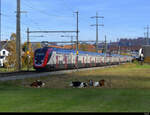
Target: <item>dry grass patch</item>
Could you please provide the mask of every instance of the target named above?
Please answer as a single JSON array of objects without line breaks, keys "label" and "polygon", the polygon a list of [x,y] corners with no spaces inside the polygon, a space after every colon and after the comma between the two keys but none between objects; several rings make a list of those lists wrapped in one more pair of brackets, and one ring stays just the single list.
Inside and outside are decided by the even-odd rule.
[{"label": "dry grass patch", "polygon": [[150,88],[150,65],[145,64],[145,65],[142,66],[137,64],[133,64],[129,63],[130,64],[125,64],[115,67],[98,69],[96,70],[91,70],[78,72],[74,72],[67,74],[48,76],[37,78],[30,78],[23,80],[10,81],[11,83],[16,84],[21,86],[30,87],[29,85],[35,80],[40,80],[46,83],[46,88],[69,88],[69,85],[71,81],[75,81],[79,80],[80,81],[87,82],[91,79],[95,81],[98,81],[104,79],[106,80],[106,83],[104,88]]}]

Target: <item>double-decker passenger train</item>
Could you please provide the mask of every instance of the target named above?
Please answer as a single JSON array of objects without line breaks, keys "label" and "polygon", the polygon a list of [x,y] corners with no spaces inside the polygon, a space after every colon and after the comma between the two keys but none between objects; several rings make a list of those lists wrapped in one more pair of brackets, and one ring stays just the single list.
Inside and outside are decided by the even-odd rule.
[{"label": "double-decker passenger train", "polygon": [[66,69],[80,68],[93,67],[109,65],[112,65],[121,63],[128,62],[132,61],[132,57],[130,56],[126,56],[114,54],[109,55],[111,54],[97,53],[84,51],[80,51],[65,49],[57,48],[47,47],[43,47],[45,48],[40,48],[35,51],[34,56],[33,62],[34,68],[38,71],[44,70],[48,71]]}]

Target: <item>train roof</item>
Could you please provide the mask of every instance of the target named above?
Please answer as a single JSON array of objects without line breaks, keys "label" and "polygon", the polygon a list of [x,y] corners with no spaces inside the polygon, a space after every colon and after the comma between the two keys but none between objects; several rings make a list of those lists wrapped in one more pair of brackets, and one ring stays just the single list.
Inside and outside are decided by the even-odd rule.
[{"label": "train roof", "polygon": [[[108,56],[119,57],[128,57],[130,56],[126,56],[117,54],[111,54],[99,53],[93,52],[83,51],[79,51],[79,54],[86,54],[91,55],[95,55],[106,56],[104,55]],[[71,53],[76,54],[77,50],[64,49],[60,48],[48,47],[44,47],[44,49],[52,48],[53,50],[61,53],[66,53],[70,54]]]},{"label": "train roof", "polygon": [[[58,48],[48,47],[51,48],[55,51],[63,53],[71,53],[76,54],[77,50],[64,49]],[[83,51],[79,51],[79,54],[83,54],[96,55],[106,55],[103,53],[99,53],[93,52]]]}]

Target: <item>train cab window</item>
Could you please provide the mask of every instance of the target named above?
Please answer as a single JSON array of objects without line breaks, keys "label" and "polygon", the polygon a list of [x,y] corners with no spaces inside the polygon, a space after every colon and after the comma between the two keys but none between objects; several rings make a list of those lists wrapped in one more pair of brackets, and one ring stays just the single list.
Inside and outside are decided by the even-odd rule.
[{"label": "train cab window", "polygon": [[37,52],[35,56],[39,57],[43,57],[45,54],[42,52]]},{"label": "train cab window", "polygon": [[36,52],[35,57],[35,59],[40,59],[40,60],[44,59],[45,55],[45,53],[41,52]]},{"label": "train cab window", "polygon": [[40,49],[35,52],[35,57],[37,57],[39,59],[43,59],[45,57],[47,49]]}]

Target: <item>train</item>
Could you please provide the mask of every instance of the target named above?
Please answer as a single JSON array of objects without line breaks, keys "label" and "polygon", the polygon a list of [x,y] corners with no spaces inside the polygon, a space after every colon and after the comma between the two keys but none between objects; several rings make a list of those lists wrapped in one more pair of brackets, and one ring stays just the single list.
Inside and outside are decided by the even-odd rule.
[{"label": "train", "polygon": [[127,62],[131,62],[132,61],[132,57],[131,56],[127,56],[115,54],[102,53],[98,53],[85,51],[79,51],[75,50],[65,49],[50,47],[44,47],[42,48],[36,49],[34,53],[34,57],[33,62],[34,69],[35,69],[38,71],[46,71],[63,70],[68,69],[85,68],[96,67],[108,65],[113,65]]}]

